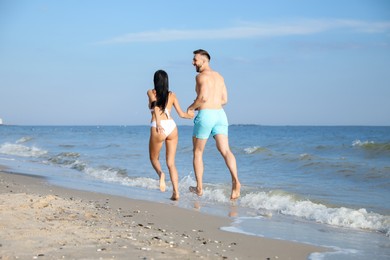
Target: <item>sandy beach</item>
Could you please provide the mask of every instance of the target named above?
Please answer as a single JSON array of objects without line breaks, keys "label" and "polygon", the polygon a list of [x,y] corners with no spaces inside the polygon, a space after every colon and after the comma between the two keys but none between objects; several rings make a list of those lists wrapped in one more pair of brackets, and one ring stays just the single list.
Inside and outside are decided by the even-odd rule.
[{"label": "sandy beach", "polygon": [[67,189],[51,185],[45,179],[21,174],[9,173],[4,167],[0,173],[0,259],[306,259],[311,252],[321,252],[326,249],[313,246],[286,241],[270,239],[222,231],[220,227],[229,225],[231,219],[203,214],[195,210],[182,209],[174,205],[155,203],[97,193]]}]

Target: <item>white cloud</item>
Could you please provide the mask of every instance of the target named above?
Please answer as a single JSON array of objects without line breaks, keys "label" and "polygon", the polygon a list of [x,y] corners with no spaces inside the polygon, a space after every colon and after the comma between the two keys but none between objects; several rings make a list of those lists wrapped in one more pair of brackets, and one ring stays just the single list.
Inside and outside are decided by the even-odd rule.
[{"label": "white cloud", "polygon": [[149,31],[134,33],[129,33],[99,42],[99,44],[114,44],[140,42],[161,42],[185,40],[209,40],[232,39],[239,39],[263,37],[272,37],[296,35],[306,35],[318,33],[336,29],[352,30],[357,32],[368,33],[378,33],[385,32],[390,30],[390,21],[380,22],[370,22],[355,20],[331,19],[333,20],[301,20],[293,22],[283,23],[244,23],[238,26],[228,28],[214,29],[183,30],[171,29],[163,29],[156,31]]}]

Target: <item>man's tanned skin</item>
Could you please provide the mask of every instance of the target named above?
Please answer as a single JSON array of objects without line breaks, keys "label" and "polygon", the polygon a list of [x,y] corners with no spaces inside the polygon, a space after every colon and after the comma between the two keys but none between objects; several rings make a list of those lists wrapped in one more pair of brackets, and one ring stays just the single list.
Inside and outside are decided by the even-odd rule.
[{"label": "man's tanned skin", "polygon": [[[194,52],[193,63],[198,73],[196,77],[196,92],[197,96],[193,103],[188,107],[187,111],[190,112],[193,110],[221,110],[227,102],[227,90],[224,82],[224,78],[217,72],[211,69],[209,64],[210,56],[205,50],[198,50]],[[236,160],[234,155],[230,149],[227,135],[223,134],[216,134],[214,136],[217,148],[223,157],[231,175],[232,181],[232,189],[230,199],[233,200],[237,199],[240,195],[240,183],[238,179]],[[207,139],[200,139],[193,135],[193,164],[197,183],[196,187],[190,187],[190,191],[200,196],[203,194],[203,174],[204,170],[203,159],[203,154]]]}]

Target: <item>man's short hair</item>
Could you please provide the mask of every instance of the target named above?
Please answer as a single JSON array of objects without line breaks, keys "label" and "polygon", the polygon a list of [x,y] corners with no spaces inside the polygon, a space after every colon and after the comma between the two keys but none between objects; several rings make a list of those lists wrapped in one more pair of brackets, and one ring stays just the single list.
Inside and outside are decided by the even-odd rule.
[{"label": "man's short hair", "polygon": [[204,56],[206,56],[209,61],[211,60],[211,58],[209,54],[206,50],[200,49],[196,50],[192,53],[195,55],[198,54]]}]

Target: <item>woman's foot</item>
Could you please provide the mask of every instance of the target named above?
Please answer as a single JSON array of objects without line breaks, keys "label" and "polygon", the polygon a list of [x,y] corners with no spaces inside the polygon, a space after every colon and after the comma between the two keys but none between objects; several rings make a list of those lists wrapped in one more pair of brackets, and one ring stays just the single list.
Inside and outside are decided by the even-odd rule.
[{"label": "woman's foot", "polygon": [[165,192],[166,190],[165,175],[163,172],[161,172],[159,178],[159,184],[160,190],[161,192]]}]

